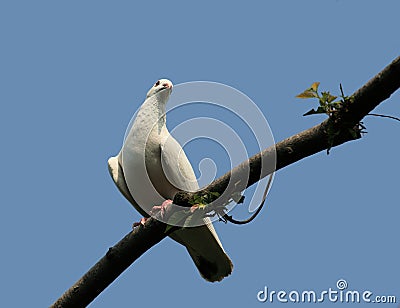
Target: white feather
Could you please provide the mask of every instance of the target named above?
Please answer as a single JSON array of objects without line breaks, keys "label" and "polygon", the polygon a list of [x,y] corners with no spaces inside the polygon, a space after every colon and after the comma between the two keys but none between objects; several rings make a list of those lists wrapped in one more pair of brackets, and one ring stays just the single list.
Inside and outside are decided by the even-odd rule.
[{"label": "white feather", "polygon": [[[194,191],[198,189],[198,184],[191,165],[179,143],[169,134],[166,125],[165,107],[172,89],[172,84],[169,80],[161,79],[149,91],[146,99],[140,108],[130,131],[118,156],[110,158],[108,162],[110,173],[119,190],[142,215],[146,216],[154,205],[160,205],[165,199],[172,199],[178,190]],[[209,219],[204,219],[204,225],[180,229],[169,236],[186,247],[202,276],[209,281],[220,281],[232,272],[232,263],[224,250],[216,232]]]}]

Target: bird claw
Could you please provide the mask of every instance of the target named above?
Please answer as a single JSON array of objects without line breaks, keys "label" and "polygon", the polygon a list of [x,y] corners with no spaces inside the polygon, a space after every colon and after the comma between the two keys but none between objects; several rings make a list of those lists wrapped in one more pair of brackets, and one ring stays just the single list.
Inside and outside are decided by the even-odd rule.
[{"label": "bird claw", "polygon": [[142,225],[143,225],[143,227],[146,222],[148,218],[142,217],[140,221],[141,222],[134,222],[132,227],[134,228]]},{"label": "bird claw", "polygon": [[[162,219],[163,219],[166,211],[167,206],[171,205],[174,202],[171,200],[167,200],[163,202],[162,205],[158,206],[153,206],[149,214],[152,216],[156,215],[159,210]],[[134,228],[145,224],[148,218],[142,217],[144,218],[141,218],[140,222],[135,222],[132,227]]]},{"label": "bird claw", "polygon": [[152,215],[152,216],[156,215],[159,210],[162,219],[163,219],[166,211],[167,206],[171,205],[174,202],[171,200],[167,200],[163,202],[162,205],[158,206],[153,206],[152,210],[150,211],[150,215]]},{"label": "bird claw", "polygon": [[194,205],[190,207],[190,212],[193,213],[194,213],[194,211],[198,209],[200,206],[197,204]]}]

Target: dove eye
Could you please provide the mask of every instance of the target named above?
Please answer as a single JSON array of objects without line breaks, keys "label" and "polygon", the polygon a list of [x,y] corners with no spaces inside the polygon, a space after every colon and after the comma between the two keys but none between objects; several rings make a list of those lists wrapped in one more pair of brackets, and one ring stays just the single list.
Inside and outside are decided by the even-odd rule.
[{"label": "dove eye", "polygon": [[160,83],[159,79],[155,84],[155,86],[158,86]]}]

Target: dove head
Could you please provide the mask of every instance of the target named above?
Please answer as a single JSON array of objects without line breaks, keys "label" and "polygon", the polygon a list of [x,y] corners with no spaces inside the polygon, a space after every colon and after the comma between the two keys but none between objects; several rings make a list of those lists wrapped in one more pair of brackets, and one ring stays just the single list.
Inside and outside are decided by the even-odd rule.
[{"label": "dove head", "polygon": [[173,86],[172,82],[170,80],[166,79],[159,79],[148,92],[146,98],[153,97],[151,96],[157,95],[161,97],[163,101],[167,101],[172,90]]}]

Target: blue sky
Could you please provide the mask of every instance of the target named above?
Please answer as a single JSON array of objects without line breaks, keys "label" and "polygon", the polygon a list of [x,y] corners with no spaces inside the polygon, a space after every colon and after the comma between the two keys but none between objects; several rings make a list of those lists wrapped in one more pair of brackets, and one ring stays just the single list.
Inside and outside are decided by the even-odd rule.
[{"label": "blue sky", "polygon": [[[0,5],[1,52],[0,77],[2,161],[0,234],[3,250],[1,256],[2,307],[42,307],[50,305],[105,253],[107,249],[123,237],[140,217],[116,189],[107,171],[107,159],[119,151],[128,122],[143,100],[147,91],[158,78],[167,77],[176,84],[196,80],[216,81],[235,87],[250,97],[266,115],[277,142],[324,120],[323,116],[301,117],[303,113],[315,106],[315,102],[298,100],[293,97],[317,80],[322,88],[338,94],[340,82],[347,94],[351,94],[396,57],[400,49],[398,37],[399,1],[306,1],[261,1],[233,3],[226,1],[177,2],[87,1],[3,1]],[[320,153],[296,163],[277,173],[266,207],[252,224],[244,226],[216,224],[219,235],[234,264],[234,273],[222,282],[211,284],[201,279],[184,248],[168,238],[141,257],[92,303],[92,307],[128,307],[146,305],[168,307],[240,306],[255,307],[266,305],[280,307],[281,303],[258,303],[255,294],[266,286],[273,290],[323,290],[334,287],[338,279],[346,279],[351,290],[372,290],[375,295],[396,295],[400,299],[398,255],[400,251],[398,243],[398,180],[400,147],[395,136],[400,129],[399,122],[368,117],[364,121],[368,132],[363,139],[333,149],[330,155]],[[399,116],[399,91],[374,111]],[[222,152],[207,153],[202,146],[187,149],[189,158],[195,163],[199,156],[223,160]],[[176,113],[169,123],[176,123],[189,115]],[[226,172],[221,164],[217,175]],[[324,303],[317,306],[341,305]]]}]

